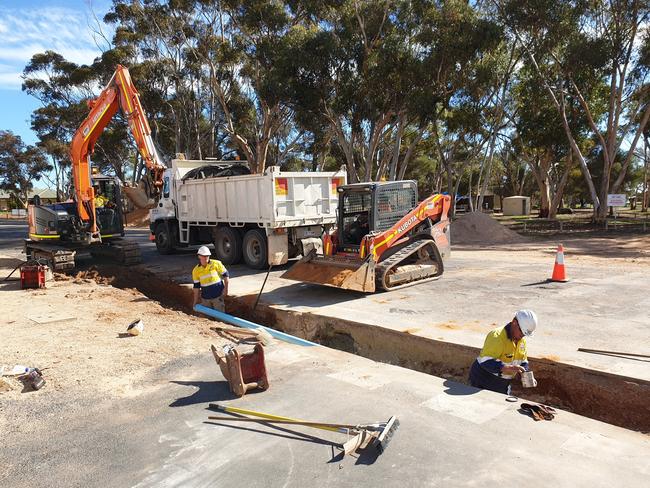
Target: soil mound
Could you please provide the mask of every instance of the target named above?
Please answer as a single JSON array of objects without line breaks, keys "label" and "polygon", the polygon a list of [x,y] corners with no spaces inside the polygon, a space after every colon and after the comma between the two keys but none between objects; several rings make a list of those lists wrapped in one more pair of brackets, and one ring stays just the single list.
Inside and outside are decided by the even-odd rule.
[{"label": "soil mound", "polygon": [[451,244],[473,244],[488,245],[509,244],[527,242],[526,238],[511,230],[499,223],[488,215],[478,212],[473,212],[461,216],[454,220],[451,226]]},{"label": "soil mound", "polygon": [[126,214],[126,221],[128,227],[148,227],[149,223],[149,208],[142,208],[140,209],[136,209]]}]

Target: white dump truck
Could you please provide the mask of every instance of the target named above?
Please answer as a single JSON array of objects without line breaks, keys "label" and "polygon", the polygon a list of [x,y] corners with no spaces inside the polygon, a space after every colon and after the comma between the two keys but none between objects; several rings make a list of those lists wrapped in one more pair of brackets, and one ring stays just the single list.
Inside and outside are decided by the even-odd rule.
[{"label": "white dump truck", "polygon": [[263,174],[251,174],[246,166],[236,161],[188,160],[174,159],[170,168],[166,169],[163,180],[163,191],[157,206],[150,211],[151,238],[161,254],[170,254],[177,248],[201,244],[214,243],[216,258],[228,265],[239,263],[242,259],[250,268],[260,269],[286,263],[288,259],[306,254],[312,249],[320,249],[322,245],[321,236],[324,230],[335,225],[338,202],[338,187],[347,183],[345,168],[335,172],[282,172],[279,167],[268,167]]}]

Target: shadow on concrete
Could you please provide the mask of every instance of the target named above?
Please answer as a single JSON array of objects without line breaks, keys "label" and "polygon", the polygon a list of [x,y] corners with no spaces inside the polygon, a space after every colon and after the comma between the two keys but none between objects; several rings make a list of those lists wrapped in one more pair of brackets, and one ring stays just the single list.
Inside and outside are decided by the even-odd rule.
[{"label": "shadow on concrete", "polygon": [[[182,407],[202,403],[217,401],[231,400],[237,398],[230,390],[227,381],[171,381],[171,383],[186,386],[191,386],[199,388],[195,392],[188,396],[178,398],[169,405],[171,407]],[[256,392],[249,392],[253,394]]]},{"label": "shadow on concrete", "polygon": [[307,283],[293,282],[284,286],[280,286],[268,291],[265,291],[262,295],[261,303],[269,305],[286,305],[292,307],[298,306],[315,307],[320,307],[352,301],[365,297],[364,293],[348,290],[342,290],[330,287]]},{"label": "shadow on concrete", "polygon": [[355,464],[358,465],[373,465],[378,458],[380,454],[376,448],[371,445],[361,451],[357,460]]},{"label": "shadow on concrete", "polygon": [[520,285],[523,287],[537,286],[542,285],[554,283],[549,279],[547,279],[537,282]]},{"label": "shadow on concrete", "polygon": [[[330,446],[334,448],[342,449],[342,445],[338,443],[314,436],[282,427],[260,420],[259,424],[279,432],[273,432],[240,425],[234,425],[225,421],[213,420],[208,420],[203,423],[222,427],[226,427],[239,430],[257,433],[294,440],[313,443]],[[341,452],[332,458],[329,462],[336,462],[337,459],[342,459],[343,453]]]},{"label": "shadow on concrete", "polygon": [[481,389],[468,385],[449,380],[445,380],[443,384],[447,389],[443,393],[450,395],[459,396],[463,396],[475,394],[481,391]]}]

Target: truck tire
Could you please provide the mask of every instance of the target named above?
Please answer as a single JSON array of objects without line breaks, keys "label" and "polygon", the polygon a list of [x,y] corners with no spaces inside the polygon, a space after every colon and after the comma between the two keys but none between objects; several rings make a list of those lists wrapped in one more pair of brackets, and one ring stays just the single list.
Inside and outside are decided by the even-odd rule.
[{"label": "truck tire", "polygon": [[165,255],[170,254],[174,252],[174,240],[169,228],[165,223],[161,223],[156,226],[155,231],[155,242],[157,250],[160,254]]},{"label": "truck tire", "polygon": [[259,229],[252,229],[245,233],[243,241],[243,257],[247,266],[254,269],[266,269],[268,266],[268,249],[267,240],[265,232]]},{"label": "truck tire", "polygon": [[239,263],[241,261],[242,253],[242,241],[241,234],[236,230],[230,227],[222,226],[216,229],[214,233],[214,244],[216,257],[225,265],[231,265]]}]

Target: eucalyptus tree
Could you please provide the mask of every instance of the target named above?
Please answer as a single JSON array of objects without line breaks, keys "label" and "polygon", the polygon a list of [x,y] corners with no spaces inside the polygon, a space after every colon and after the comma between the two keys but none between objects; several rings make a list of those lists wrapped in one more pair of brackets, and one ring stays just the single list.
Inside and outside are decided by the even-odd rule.
[{"label": "eucalyptus tree", "polygon": [[45,172],[51,169],[46,159],[38,147],[25,144],[20,137],[9,131],[0,130],[0,188],[12,194],[24,208],[27,204],[29,191],[33,189],[34,182],[40,180]]},{"label": "eucalyptus tree", "polygon": [[326,16],[315,25],[298,33],[299,38],[294,55],[294,103],[301,111],[327,121],[334,139],[344,154],[350,181],[403,178],[418,145],[432,134],[431,125],[450,104],[453,98],[465,84],[469,66],[494,46],[499,36],[499,29],[487,19],[480,17],[470,4],[460,1],[439,2],[427,0],[390,0],[380,1],[348,0],[338,7],[325,11]]},{"label": "eucalyptus tree", "polygon": [[[619,189],[633,160],[636,147],[650,116],[646,78],[648,74],[648,37],[645,32],[650,12],[648,0],[576,0],[561,2],[550,0],[489,0],[513,37],[521,42],[544,90],[558,112],[564,133],[579,164],[594,207],[594,218],[601,221],[607,214],[606,202],[607,194]],[[572,103],[579,105],[602,152],[602,164],[599,188],[595,185],[587,160],[577,141],[576,130],[570,122],[566,108]],[[600,118],[596,109],[602,102],[602,96],[593,88],[606,83],[606,108]],[[616,171],[616,155],[624,147],[625,155],[619,171]]]}]

